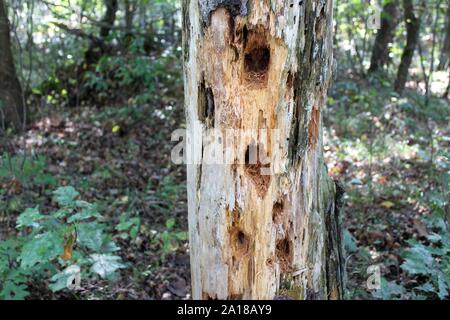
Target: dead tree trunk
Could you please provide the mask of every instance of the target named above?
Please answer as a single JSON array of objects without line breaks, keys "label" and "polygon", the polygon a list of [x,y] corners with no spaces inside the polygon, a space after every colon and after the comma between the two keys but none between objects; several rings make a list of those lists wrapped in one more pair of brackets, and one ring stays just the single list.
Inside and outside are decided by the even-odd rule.
[{"label": "dead tree trunk", "polygon": [[0,0],[0,132],[6,128],[12,128],[19,129],[21,128],[26,114],[25,107],[21,86],[16,73],[14,61],[11,49],[10,27],[7,15],[6,6],[4,0]]},{"label": "dead tree trunk", "polygon": [[381,26],[377,33],[372,52],[371,61],[369,72],[375,72],[382,68],[388,63],[389,59],[389,44],[393,41],[395,29],[398,23],[398,0],[394,0],[387,3],[383,8],[381,22]]},{"label": "dead tree trunk", "polygon": [[[322,114],[332,68],[332,0],[277,1],[261,0],[203,0],[191,1],[183,0],[183,36],[188,147],[187,164],[189,224],[193,299],[272,299],[276,298],[311,299],[340,299],[343,293],[341,240],[339,222],[339,200],[342,192],[328,176],[323,158],[322,143]],[[216,162],[210,160],[212,155],[219,156],[224,158]]]},{"label": "dead tree trunk", "polygon": [[410,66],[418,43],[419,37],[421,20],[414,15],[414,8],[412,0],[403,0],[404,16],[406,27],[407,34],[407,38],[406,45],[403,51],[400,64],[398,70],[397,77],[394,86],[396,92],[402,93],[405,87],[408,76]]}]

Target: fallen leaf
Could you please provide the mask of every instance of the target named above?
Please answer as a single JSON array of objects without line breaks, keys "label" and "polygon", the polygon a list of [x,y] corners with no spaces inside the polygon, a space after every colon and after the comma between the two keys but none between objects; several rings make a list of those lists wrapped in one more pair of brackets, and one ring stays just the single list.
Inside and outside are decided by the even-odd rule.
[{"label": "fallen leaf", "polygon": [[384,176],[380,176],[378,179],[378,183],[383,185],[387,183],[387,178]]},{"label": "fallen leaf", "polygon": [[381,203],[381,207],[382,205],[383,207],[388,209],[392,208],[395,204],[393,202],[389,201],[384,201]]},{"label": "fallen leaf", "polygon": [[61,257],[64,261],[67,261],[71,259],[72,257],[73,248],[72,244],[66,244],[64,247],[64,251]]},{"label": "fallen leaf", "polygon": [[185,297],[187,293],[187,289],[186,282],[183,278],[179,277],[178,277],[171,281],[168,287],[168,290],[173,294],[179,297]]},{"label": "fallen leaf", "polygon": [[429,234],[425,225],[421,220],[416,219],[415,218],[413,222],[414,226],[414,227],[417,231],[419,236],[422,237],[427,237]]}]

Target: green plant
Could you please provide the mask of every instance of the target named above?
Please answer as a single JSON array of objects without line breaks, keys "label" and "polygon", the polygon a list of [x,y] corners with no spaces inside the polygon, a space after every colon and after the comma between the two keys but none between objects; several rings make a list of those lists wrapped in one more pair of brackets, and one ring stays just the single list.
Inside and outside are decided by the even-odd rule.
[{"label": "green plant", "polygon": [[[424,194],[421,201],[423,205],[428,205],[433,213],[423,218],[429,232],[426,242],[421,243],[416,240],[408,241],[412,248],[406,249],[403,255],[405,261],[401,266],[404,271],[412,275],[420,278],[421,284],[413,289],[419,298],[424,294],[441,299],[449,298],[450,284],[450,229],[448,224],[449,188],[450,177],[448,171],[443,173],[436,179],[437,183],[435,188],[429,192]],[[444,170],[448,170],[450,162],[450,158],[449,154],[443,154],[441,166]]]},{"label": "green plant", "polygon": [[21,155],[13,155],[9,153],[0,154],[0,211],[9,214],[15,214],[20,212],[27,207],[27,199],[31,199],[30,190],[41,189],[44,194],[47,188],[51,188],[57,184],[57,179],[47,171],[46,158],[42,156],[36,156],[27,154]]},{"label": "green plant", "polygon": [[107,227],[102,221],[102,217],[98,211],[96,205],[78,199],[79,194],[72,186],[58,188],[54,193],[55,200],[59,206],[59,210],[48,214],[42,214],[38,207],[26,209],[17,219],[16,227],[21,235],[0,242],[0,299],[23,299],[28,295],[27,284],[32,279],[44,282],[50,278],[49,288],[53,291],[58,291],[68,287],[76,277],[84,278],[98,276],[109,279],[115,276],[118,270],[125,267],[120,257],[114,254],[119,249],[107,232]]},{"label": "green plant", "polygon": [[427,237],[430,244],[426,245],[413,240],[409,241],[411,248],[406,249],[403,255],[405,260],[401,266],[404,271],[412,275],[421,277],[422,281],[421,285],[413,289],[416,293],[436,296],[440,299],[444,299],[449,297],[450,283],[450,237],[446,221],[441,217],[437,216],[433,216],[427,219],[428,225],[435,231]]},{"label": "green plant", "polygon": [[120,236],[124,239],[131,237],[132,239],[136,239],[140,230],[141,222],[139,217],[132,217],[132,218],[127,215],[123,215],[120,219],[120,223],[117,225],[115,229],[120,232]]},{"label": "green plant", "polygon": [[165,176],[158,186],[152,186],[151,181],[147,187],[147,192],[149,195],[145,198],[151,207],[155,209],[168,214],[174,211],[176,207],[177,201],[179,201],[180,195],[185,190],[185,186],[178,184],[173,177],[169,176]]},{"label": "green plant", "polygon": [[11,179],[16,179],[22,183],[32,182],[37,185],[46,186],[52,186],[56,184],[56,180],[53,176],[46,172],[46,161],[45,157],[41,156],[34,157],[30,156],[22,155],[21,156],[4,153],[0,158],[0,178]]},{"label": "green plant", "polygon": [[393,281],[388,281],[383,277],[381,277],[380,285],[380,289],[376,290],[377,291],[372,292],[372,296],[377,299],[388,300],[397,300],[401,298],[402,294],[406,293],[405,292],[405,288],[401,285],[397,284]]},{"label": "green plant", "polygon": [[166,221],[165,225],[166,229],[162,232],[155,235],[154,242],[155,242],[161,245],[161,250],[162,248],[163,253],[169,253],[175,251],[179,248],[181,241],[187,241],[187,232],[179,230],[175,228],[176,223],[175,219],[171,218]]}]

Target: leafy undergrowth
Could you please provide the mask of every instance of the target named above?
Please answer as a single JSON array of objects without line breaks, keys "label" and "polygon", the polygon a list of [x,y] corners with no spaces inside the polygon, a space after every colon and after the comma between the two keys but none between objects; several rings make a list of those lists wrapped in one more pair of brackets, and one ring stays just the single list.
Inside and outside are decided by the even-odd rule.
[{"label": "leafy undergrowth", "polygon": [[368,82],[357,79],[347,79],[336,83],[332,92],[325,118],[327,129],[325,147],[328,166],[331,177],[342,181],[346,189],[345,213],[343,219],[346,230],[344,236],[347,255],[345,268],[347,272],[347,299],[443,299],[449,297],[450,279],[449,197],[450,143],[450,112],[447,101],[432,97],[427,105],[422,95],[409,91],[404,97],[400,97],[390,89],[390,83],[384,85],[375,79]]},{"label": "leafy undergrowth", "polygon": [[[111,107],[100,110],[86,108],[60,113],[38,120],[24,136],[17,137],[9,143],[1,146],[0,177],[0,240],[20,239],[22,244],[15,251],[18,257],[7,256],[6,266],[0,266],[0,279],[13,279],[15,270],[24,271],[16,283],[3,287],[4,293],[10,298],[53,299],[63,298],[88,299],[181,299],[189,297],[189,257],[187,249],[187,223],[184,167],[172,165],[170,151],[174,144],[170,142],[171,131],[183,122],[183,113],[178,101],[168,101],[159,107]],[[100,230],[97,220],[102,221],[105,234],[118,247],[108,252],[85,244],[88,238],[96,239],[95,235],[83,233],[76,218],[70,217],[57,228],[42,230],[38,220],[44,217],[51,217],[46,223],[56,223],[61,207],[53,191],[59,188],[76,192],[74,200],[95,207],[95,214],[85,218],[92,231]],[[73,291],[61,287],[61,283],[65,281],[73,268],[66,271],[69,266],[81,267],[81,285]],[[27,228],[33,230],[22,230],[19,217],[30,216],[36,219]],[[94,266],[100,260],[101,267],[115,266],[111,277]],[[39,245],[41,236],[51,238],[52,251]],[[38,273],[32,274],[36,265],[40,265],[44,258],[50,262],[51,267],[41,266]],[[67,257],[68,236],[73,243],[73,257]],[[26,259],[35,258],[31,268]],[[29,255],[22,255],[30,250]]]},{"label": "leafy undergrowth", "polygon": [[[69,288],[76,289],[80,288],[81,278],[89,278],[97,276],[104,279],[112,279],[117,276],[116,271],[125,267],[120,257],[115,254],[119,249],[110,236],[105,232],[106,226],[95,205],[82,200],[77,200],[79,194],[72,186],[58,188],[53,194],[59,209],[49,214],[41,214],[38,207],[26,209],[17,219],[16,224],[19,233],[17,237],[12,237],[0,243],[0,276],[2,287],[0,294],[0,299],[25,299],[29,294],[27,283],[31,280],[39,282],[50,274],[52,275],[48,287],[54,292]],[[61,254],[61,244],[63,245]]]}]

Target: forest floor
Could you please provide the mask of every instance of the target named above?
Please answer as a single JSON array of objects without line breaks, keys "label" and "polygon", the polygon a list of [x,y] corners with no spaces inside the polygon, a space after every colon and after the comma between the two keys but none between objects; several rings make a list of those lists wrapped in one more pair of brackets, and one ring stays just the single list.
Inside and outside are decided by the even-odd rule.
[{"label": "forest floor", "polygon": [[[182,93],[150,106],[68,109],[53,112],[35,121],[26,133],[1,146],[0,154],[8,154],[9,160],[0,166],[0,241],[15,232],[15,218],[26,208],[38,205],[44,212],[54,210],[56,205],[52,199],[52,191],[62,185],[70,185],[76,188],[85,200],[99,205],[100,212],[110,223],[113,237],[120,247],[120,254],[129,267],[121,271],[121,276],[112,283],[98,279],[83,283],[83,289],[75,294],[65,291],[56,294],[36,283],[31,284],[31,298],[124,299],[188,299],[190,295],[189,251],[186,238],[187,214],[184,167],[171,164],[170,153],[174,144],[170,138],[171,132],[183,124]],[[449,153],[450,129],[445,121],[420,121],[425,118],[389,91],[383,96],[377,88],[367,89],[365,83],[348,79],[335,85],[324,118],[326,127],[325,152],[330,176],[343,182],[346,192],[344,217],[348,298],[355,299],[374,298],[366,286],[367,267],[380,264],[382,277],[391,283],[394,295],[399,292],[401,298],[411,298],[411,288],[421,282],[420,278],[404,273],[400,267],[403,260],[401,251],[409,246],[409,240],[425,241],[430,232],[421,217],[431,214],[431,206],[423,199],[428,199],[428,192],[445,197],[447,190],[439,191],[442,173],[448,171],[448,161],[442,151]],[[134,233],[115,227],[126,221],[137,221],[138,231]],[[437,113],[448,112],[448,106],[435,107]],[[396,285],[406,289],[396,290]]]},{"label": "forest floor", "polygon": [[[161,108],[147,107],[137,110],[133,107],[113,107],[102,110],[87,108],[55,113],[36,121],[25,135],[16,138],[3,148],[0,153],[9,152],[16,155],[11,157],[11,168],[5,160],[0,177],[0,194],[4,201],[0,201],[0,241],[15,233],[16,218],[25,208],[39,206],[44,213],[57,209],[52,192],[59,186],[71,185],[79,191],[83,200],[97,204],[104,218],[110,225],[113,238],[121,249],[120,254],[129,267],[123,270],[120,278],[112,282],[99,280],[83,284],[82,291],[73,296],[67,292],[54,294],[44,285],[31,290],[31,298],[38,298],[127,299],[180,299],[189,297],[190,287],[189,253],[187,247],[187,213],[185,191],[185,171],[183,166],[172,165],[170,152],[174,144],[170,140],[172,131],[182,120],[184,114],[180,103],[174,102],[173,111],[170,102]],[[128,230],[119,230],[113,227],[137,217],[138,233],[134,234]],[[25,147],[27,151],[26,158],[17,151]],[[19,170],[24,160],[24,170]]]},{"label": "forest floor", "polygon": [[[450,146],[449,107],[448,101],[435,97],[426,102],[416,88],[409,88],[402,98],[391,90],[389,83],[381,83],[374,79],[370,81],[349,77],[333,85],[325,115],[325,156],[330,176],[341,181],[346,189],[344,216],[344,243],[346,251],[347,299],[415,299],[436,298],[436,289],[430,285],[430,277],[433,272],[432,262],[427,266],[424,261],[433,254],[421,253],[436,248],[443,249],[443,254],[436,258],[444,264],[444,273],[448,274],[448,244],[433,243],[432,237],[438,233],[435,222],[443,218],[448,221],[442,232],[448,235],[449,193]],[[374,268],[379,268],[382,288],[378,290],[370,290],[366,284],[373,272]],[[407,251],[412,247],[421,254],[413,255]],[[419,294],[418,287],[425,288],[426,295]],[[441,296],[449,295],[445,289],[441,289]],[[409,258],[409,269],[405,264],[405,256]]]}]

